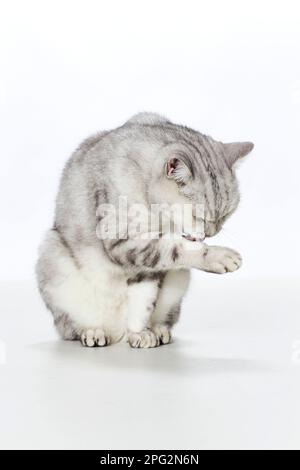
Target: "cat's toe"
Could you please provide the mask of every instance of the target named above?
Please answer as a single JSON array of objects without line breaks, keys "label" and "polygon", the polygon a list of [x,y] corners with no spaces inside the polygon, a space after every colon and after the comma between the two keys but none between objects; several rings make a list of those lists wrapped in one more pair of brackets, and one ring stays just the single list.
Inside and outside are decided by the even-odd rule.
[{"label": "cat's toe", "polygon": [[128,341],[131,347],[134,348],[151,348],[159,346],[160,342],[158,337],[153,331],[149,330],[144,330],[140,332],[130,332],[128,336]]},{"label": "cat's toe", "polygon": [[211,255],[209,261],[209,267],[208,271],[216,273],[221,274],[229,272],[233,272],[240,268],[242,264],[242,259],[240,254],[234,250],[224,247],[211,247]]},{"label": "cat's toe", "polygon": [[98,347],[96,346],[102,347],[106,346],[110,344],[110,338],[106,335],[102,329],[87,329],[89,330],[84,330],[81,335],[81,342],[83,346],[90,347]]},{"label": "cat's toe", "polygon": [[240,255],[236,252],[232,250],[230,254],[226,256],[226,258],[224,261],[224,266],[226,270],[226,272],[233,272],[240,268],[242,264],[242,259]]},{"label": "cat's toe", "polygon": [[172,340],[172,338],[170,330],[166,325],[157,325],[153,327],[153,331],[157,336],[159,339],[161,344],[169,344]]},{"label": "cat's toe", "polygon": [[103,330],[96,330],[96,334],[95,337],[97,346],[101,347],[108,346],[111,342],[111,341],[109,336],[105,334]]}]

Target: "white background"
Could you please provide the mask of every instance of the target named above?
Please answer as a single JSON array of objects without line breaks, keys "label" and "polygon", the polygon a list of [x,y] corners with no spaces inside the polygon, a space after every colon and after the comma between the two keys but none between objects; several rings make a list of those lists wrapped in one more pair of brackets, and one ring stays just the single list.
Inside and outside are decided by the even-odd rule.
[{"label": "white background", "polygon": [[[300,116],[300,10],[299,1],[167,0],[98,0],[0,1],[0,125],[1,147],[0,196],[0,448],[244,448],[300,448],[300,309],[299,284]],[[153,350],[132,350],[125,344],[92,349],[56,339],[50,315],[46,313],[35,287],[33,271],[39,243],[45,230],[51,226],[59,177],[64,163],[81,140],[95,131],[116,127],[138,111],[154,111],[224,141],[253,140],[255,149],[239,169],[242,197],[240,208],[215,241],[239,250],[245,260],[242,269],[232,275],[218,276],[195,272],[173,344]]]},{"label": "white background", "polygon": [[0,279],[31,279],[38,244],[44,231],[52,224],[55,198],[60,172],[66,160],[81,140],[97,130],[112,128],[121,124],[134,113],[145,110],[159,112],[176,121],[193,127],[223,141],[252,140],[256,148],[239,171],[243,199],[239,212],[228,222],[222,241],[242,252],[246,264],[238,276],[264,277],[297,275],[300,261],[299,243],[300,225],[298,214],[300,157],[299,146],[300,113],[300,12],[297,1],[196,1],[189,0],[111,1],[21,1],[1,1],[0,28],[0,49],[1,53],[0,94],[1,170],[0,174],[1,238]]}]

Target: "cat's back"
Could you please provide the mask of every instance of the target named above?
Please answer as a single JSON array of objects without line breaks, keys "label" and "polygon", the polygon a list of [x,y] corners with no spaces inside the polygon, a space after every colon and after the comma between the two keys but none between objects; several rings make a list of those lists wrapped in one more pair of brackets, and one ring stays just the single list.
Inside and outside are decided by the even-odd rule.
[{"label": "cat's back", "polygon": [[152,158],[159,147],[175,139],[179,126],[175,125],[162,116],[152,113],[140,113],[135,115],[121,126],[112,130],[101,131],[89,137],[82,142],[70,157],[65,166],[62,173],[59,190],[58,199],[65,199],[70,192],[74,198],[77,193],[81,193],[96,182],[101,185],[101,182],[112,178],[117,168],[121,169],[123,165],[128,171],[131,165],[135,163],[142,164],[148,158]]},{"label": "cat's back", "polygon": [[[150,113],[141,113],[134,116],[122,126],[112,130],[99,132],[85,139],[78,147],[71,156],[64,167],[60,181],[56,204],[56,220],[62,220],[71,219],[81,213],[87,214],[95,209],[93,202],[96,193],[105,186],[118,187],[120,183],[120,176],[122,172],[124,180],[129,178],[141,180],[136,163],[141,164],[146,158],[147,150],[160,145],[165,134],[163,127],[169,122],[160,116]],[[130,181],[132,187],[136,187],[134,181]]]},{"label": "cat's back", "polygon": [[71,156],[66,165],[64,170],[68,171],[78,164],[80,166],[92,163],[99,162],[103,165],[107,162],[119,157],[119,155],[130,154],[136,147],[141,145],[141,143],[146,145],[164,143],[166,139],[171,140],[181,127],[173,123],[159,114],[147,112],[142,112],[133,116],[121,126],[111,130],[101,131],[87,138],[82,142]]}]

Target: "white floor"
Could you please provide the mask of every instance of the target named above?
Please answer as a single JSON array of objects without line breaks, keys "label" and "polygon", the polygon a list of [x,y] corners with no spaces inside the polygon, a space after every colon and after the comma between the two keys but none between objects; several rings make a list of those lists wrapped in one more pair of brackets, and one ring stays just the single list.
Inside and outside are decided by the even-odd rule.
[{"label": "white floor", "polygon": [[240,280],[233,276],[206,276],[195,278],[185,304],[181,322],[175,331],[175,340],[172,345],[150,350],[132,350],[125,344],[103,348],[84,349],[77,343],[63,342],[56,339],[49,314],[44,310],[34,286],[29,283],[0,283],[0,448],[10,448],[159,449],[300,448],[300,301],[298,281],[262,281]]}]

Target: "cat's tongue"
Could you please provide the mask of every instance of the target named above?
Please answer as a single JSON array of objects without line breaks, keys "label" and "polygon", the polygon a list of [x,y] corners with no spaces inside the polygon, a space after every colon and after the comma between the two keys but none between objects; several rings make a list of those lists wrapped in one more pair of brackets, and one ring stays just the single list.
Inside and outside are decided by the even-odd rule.
[{"label": "cat's tongue", "polygon": [[205,238],[205,235],[195,234],[183,233],[182,236],[189,241],[198,242],[203,242]]}]

